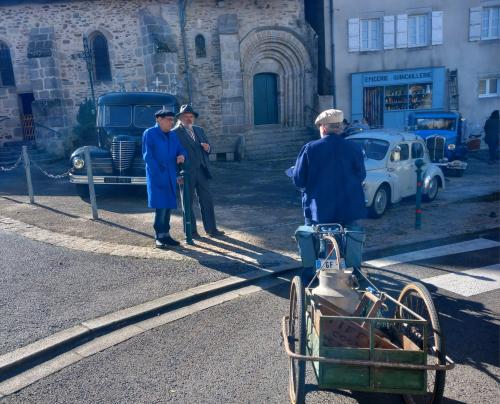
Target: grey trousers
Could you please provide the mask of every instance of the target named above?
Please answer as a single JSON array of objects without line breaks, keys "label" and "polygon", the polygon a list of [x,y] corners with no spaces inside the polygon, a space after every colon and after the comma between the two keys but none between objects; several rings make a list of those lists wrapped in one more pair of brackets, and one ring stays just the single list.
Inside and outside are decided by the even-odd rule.
[{"label": "grey trousers", "polygon": [[213,233],[216,229],[216,224],[213,200],[209,187],[209,180],[202,167],[192,171],[190,171],[189,186],[189,192],[191,204],[190,210],[191,214],[192,230],[193,232],[197,232],[196,219],[193,208],[195,192],[200,205],[203,225],[206,233]]}]

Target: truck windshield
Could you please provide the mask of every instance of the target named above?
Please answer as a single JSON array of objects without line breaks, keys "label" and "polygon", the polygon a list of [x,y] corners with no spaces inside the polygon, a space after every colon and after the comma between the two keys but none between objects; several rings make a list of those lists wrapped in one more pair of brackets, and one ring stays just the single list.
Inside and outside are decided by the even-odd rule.
[{"label": "truck windshield", "polygon": [[162,109],[161,105],[150,106],[144,105],[138,105],[134,107],[134,123],[135,127],[140,128],[148,128],[154,126],[155,122],[155,112]]},{"label": "truck windshield", "polygon": [[382,140],[378,139],[364,138],[360,138],[352,139],[347,139],[358,145],[363,149],[365,155],[368,159],[381,160],[385,157],[389,148],[389,142]]},{"label": "truck windshield", "polygon": [[98,111],[98,127],[129,127],[132,121],[131,119],[132,111],[131,106],[115,105],[100,105]]},{"label": "truck windshield", "polygon": [[442,130],[455,131],[456,127],[456,119],[452,118],[417,118],[416,122],[417,124],[417,130]]}]

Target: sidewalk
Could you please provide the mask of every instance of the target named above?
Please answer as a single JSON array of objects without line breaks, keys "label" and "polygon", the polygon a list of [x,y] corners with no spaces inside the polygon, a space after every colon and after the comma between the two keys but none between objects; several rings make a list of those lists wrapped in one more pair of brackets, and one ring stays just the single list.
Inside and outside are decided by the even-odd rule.
[{"label": "sidewalk", "polygon": [[[11,174],[0,174],[0,228],[6,228],[10,219],[20,223],[9,227],[28,237],[48,243],[78,250],[146,258],[208,262],[212,265],[223,264],[236,260],[267,267],[290,261],[290,257],[296,257],[295,245],[291,239],[295,229],[302,221],[300,198],[284,171],[294,161],[272,161],[268,162],[230,162],[214,164],[213,170],[215,179],[212,183],[218,226],[226,231],[227,237],[219,239],[201,238],[194,247],[184,245],[172,251],[154,251],[152,233],[153,213],[146,205],[145,188],[133,187],[99,189],[97,198],[100,220],[91,220],[89,203],[75,195],[73,185],[68,183],[67,179],[53,180],[34,173],[35,205],[28,204],[22,168]],[[447,179],[445,192],[441,192],[434,202],[423,205],[422,230],[414,230],[414,199],[410,198],[390,208],[382,219],[367,219],[362,221],[367,233],[366,250],[376,249],[492,228],[499,226],[499,214],[498,193],[500,189],[498,168],[489,166],[482,155],[469,160],[469,168],[464,177]],[[178,239],[183,239],[181,213],[179,209],[172,217],[172,235]],[[47,167],[50,172],[64,172],[66,167],[60,163]],[[203,235],[202,223],[198,219],[198,230]]]}]

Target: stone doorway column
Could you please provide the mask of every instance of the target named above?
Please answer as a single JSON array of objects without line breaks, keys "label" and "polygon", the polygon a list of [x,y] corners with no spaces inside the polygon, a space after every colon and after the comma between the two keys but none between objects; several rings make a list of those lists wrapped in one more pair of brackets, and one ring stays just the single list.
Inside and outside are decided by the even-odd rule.
[{"label": "stone doorway column", "polygon": [[227,14],[219,16],[218,23],[218,29],[220,45],[220,53],[222,80],[222,97],[221,101],[222,109],[222,122],[224,135],[239,135],[244,133],[245,129],[245,107],[243,89],[243,81],[241,69],[239,32],[237,14]]}]

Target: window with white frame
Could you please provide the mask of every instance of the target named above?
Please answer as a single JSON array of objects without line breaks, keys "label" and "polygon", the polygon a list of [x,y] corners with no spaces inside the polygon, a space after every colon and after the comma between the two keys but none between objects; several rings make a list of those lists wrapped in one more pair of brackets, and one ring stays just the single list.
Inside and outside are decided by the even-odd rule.
[{"label": "window with white frame", "polygon": [[429,16],[426,14],[422,14],[418,15],[408,15],[408,47],[424,46],[428,45],[428,20]]},{"label": "window with white frame", "polygon": [[484,78],[479,80],[479,98],[490,97],[500,96],[500,90],[499,85],[500,77],[492,77],[488,78]]},{"label": "window with white frame", "polygon": [[360,22],[360,50],[363,51],[372,50],[376,50],[380,49],[380,19],[361,19]]},{"label": "window with white frame", "polygon": [[493,39],[500,38],[500,25],[499,21],[500,17],[500,7],[486,7],[482,9],[481,37],[481,39]]}]

